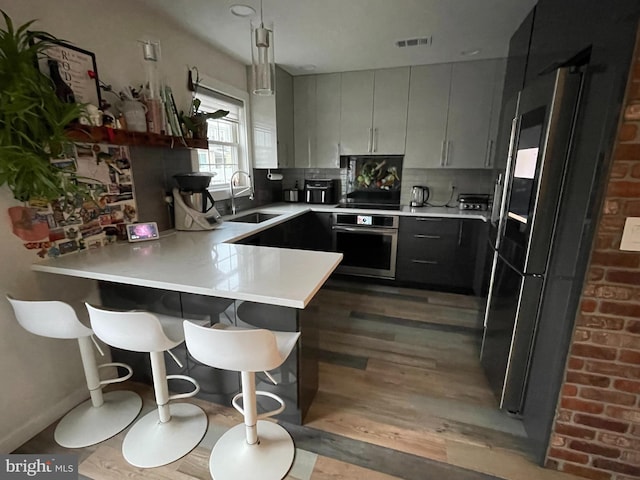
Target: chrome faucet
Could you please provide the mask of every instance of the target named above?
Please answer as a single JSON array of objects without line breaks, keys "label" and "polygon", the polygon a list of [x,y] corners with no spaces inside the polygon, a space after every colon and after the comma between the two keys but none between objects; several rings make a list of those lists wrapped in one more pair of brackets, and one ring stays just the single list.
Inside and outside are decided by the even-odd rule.
[{"label": "chrome faucet", "polygon": [[[230,192],[231,206],[232,214],[234,215],[236,214],[235,195],[239,195],[248,191],[250,192],[249,199],[252,200],[254,199],[254,190],[252,181],[251,174],[245,171],[239,170],[233,172],[230,178]],[[239,174],[245,174],[249,182],[249,186],[246,188],[234,193],[234,177]]]}]

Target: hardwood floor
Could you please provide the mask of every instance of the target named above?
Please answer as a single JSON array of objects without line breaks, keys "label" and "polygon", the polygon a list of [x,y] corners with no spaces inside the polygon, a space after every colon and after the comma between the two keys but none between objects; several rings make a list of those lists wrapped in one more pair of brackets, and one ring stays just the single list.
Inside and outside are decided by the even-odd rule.
[{"label": "hardwood floor", "polygon": [[[520,422],[500,412],[478,361],[480,331],[478,299],[467,296],[341,281],[331,279],[312,302],[321,315],[320,342],[320,385],[303,427],[285,424],[296,442],[296,460],[287,478],[293,480],[365,479],[370,480],[410,479],[485,480],[500,478],[511,480],[567,480],[575,477],[540,468],[531,462],[525,450],[524,431]],[[235,409],[189,398],[203,407],[209,416],[209,431],[199,446],[184,458],[165,467],[145,470],[132,467],[123,460],[120,450],[124,433],[96,446],[78,450],[81,477],[97,480],[129,478],[194,480],[209,478],[208,458],[215,441],[230,427],[242,421]],[[53,443],[53,425],[18,449],[16,453],[57,453],[70,452]],[[144,412],[154,408],[153,393],[149,386],[127,382],[124,387],[139,390],[145,401]]]},{"label": "hardwood floor", "polygon": [[454,294],[402,288],[331,279],[317,295],[313,304],[323,312],[320,333],[321,360],[319,389],[306,419],[306,426],[355,440],[509,479],[566,479],[572,477],[537,467],[526,452],[525,433],[520,421],[501,412],[478,360],[482,331],[481,312],[483,307],[477,298]]}]

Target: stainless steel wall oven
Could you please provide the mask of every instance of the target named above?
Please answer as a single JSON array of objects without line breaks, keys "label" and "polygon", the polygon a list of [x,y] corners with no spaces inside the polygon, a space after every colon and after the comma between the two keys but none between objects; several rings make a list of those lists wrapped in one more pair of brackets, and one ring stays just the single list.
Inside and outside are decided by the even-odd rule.
[{"label": "stainless steel wall oven", "polygon": [[349,213],[334,213],[332,229],[334,250],[344,254],[343,260],[336,271],[345,274],[391,279],[395,278],[397,252],[398,216],[388,215]]}]

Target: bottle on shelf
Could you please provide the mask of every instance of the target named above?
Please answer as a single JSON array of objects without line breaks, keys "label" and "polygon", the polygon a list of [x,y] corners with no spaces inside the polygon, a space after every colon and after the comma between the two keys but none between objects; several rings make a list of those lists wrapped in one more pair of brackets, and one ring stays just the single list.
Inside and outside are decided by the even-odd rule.
[{"label": "bottle on shelf", "polygon": [[157,134],[161,134],[166,132],[164,116],[164,107],[160,93],[161,89],[159,59],[160,47],[159,42],[141,41],[143,53],[146,87],[144,102],[147,108],[146,117],[148,131]]}]

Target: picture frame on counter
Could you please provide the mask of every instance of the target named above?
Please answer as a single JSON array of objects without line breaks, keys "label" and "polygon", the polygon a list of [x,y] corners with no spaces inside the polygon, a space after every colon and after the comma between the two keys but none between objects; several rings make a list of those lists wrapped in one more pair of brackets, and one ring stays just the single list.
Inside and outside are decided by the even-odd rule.
[{"label": "picture frame on counter", "polygon": [[51,78],[50,68],[48,63],[49,59],[57,60],[60,74],[63,80],[71,89],[77,103],[87,103],[100,107],[101,95],[95,54],[89,51],[63,41],[56,40],[50,47],[45,50],[45,56],[38,58],[38,69],[47,77]]}]

